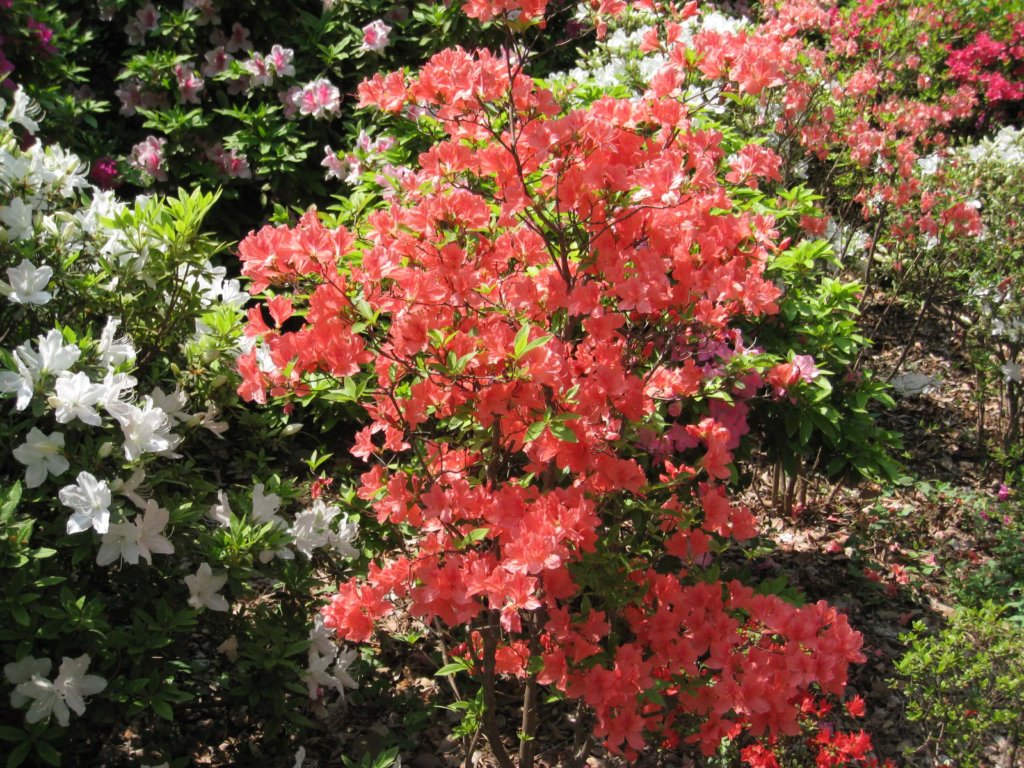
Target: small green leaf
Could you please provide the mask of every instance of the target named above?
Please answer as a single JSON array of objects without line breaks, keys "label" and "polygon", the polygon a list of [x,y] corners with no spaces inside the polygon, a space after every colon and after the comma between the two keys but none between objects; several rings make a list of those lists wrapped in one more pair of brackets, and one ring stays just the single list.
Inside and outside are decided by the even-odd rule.
[{"label": "small green leaf", "polygon": [[567,425],[563,423],[552,422],[547,426],[553,435],[563,442],[573,443],[577,443],[578,439],[574,431]]},{"label": "small green leaf", "polygon": [[7,759],[6,768],[16,768],[22,764],[27,756],[32,746],[32,741],[24,741],[12,750]]},{"label": "small green leaf", "polygon": [[17,623],[26,627],[31,624],[31,619],[24,607],[18,604],[10,604],[10,610],[11,614]]},{"label": "small green leaf", "polygon": [[18,742],[28,738],[28,735],[22,730],[8,726],[0,726],[0,740],[15,742]]},{"label": "small green leaf", "polygon": [[547,423],[544,421],[539,421],[530,425],[527,429],[524,438],[524,442],[530,442],[538,438],[542,433]]},{"label": "small green leaf", "polygon": [[167,702],[162,699],[153,699],[150,703],[151,709],[161,718],[172,722],[174,718],[172,707]]},{"label": "small green leaf", "polygon": [[61,762],[61,755],[53,746],[46,742],[36,742],[35,746],[37,754],[48,764],[56,768],[60,768]]},{"label": "small green leaf", "polygon": [[530,326],[528,324],[524,324],[518,332],[514,340],[513,355],[516,359],[520,358],[525,351],[528,343]]},{"label": "small green leaf", "polygon": [[458,548],[462,549],[482,540],[486,537],[489,532],[489,528],[476,528],[470,532],[458,542]]},{"label": "small green leaf", "polygon": [[439,669],[435,674],[435,676],[448,676],[459,672],[468,670],[470,668],[465,661],[460,660],[448,664]]}]

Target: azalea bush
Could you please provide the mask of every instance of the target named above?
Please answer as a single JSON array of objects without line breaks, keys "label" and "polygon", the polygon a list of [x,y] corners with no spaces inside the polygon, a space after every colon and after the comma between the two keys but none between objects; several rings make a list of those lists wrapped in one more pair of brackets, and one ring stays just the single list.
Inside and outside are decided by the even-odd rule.
[{"label": "azalea bush", "polygon": [[979,499],[973,521],[979,533],[979,538],[988,545],[987,555],[979,563],[962,568],[955,585],[958,603],[969,608],[978,609],[989,603],[999,606],[1003,619],[1019,626],[1024,624],[1024,550],[1020,547],[1024,537],[1024,515],[1017,490],[1001,483],[996,491],[995,498]]},{"label": "azalea bush", "polygon": [[227,707],[267,721],[263,741],[279,752],[290,748],[286,737],[309,726],[302,702],[337,697],[356,684],[347,671],[355,652],[340,650],[313,619],[313,572],[341,574],[356,550],[357,521],[282,471],[301,467],[289,437],[301,427],[275,414],[249,414],[234,392],[236,359],[246,344],[240,328],[246,294],[211,261],[223,246],[203,233],[203,222],[216,197],[201,191],[125,202],[88,184],[85,164],[59,146],[31,141],[40,115],[20,89],[0,106],[0,410],[0,652],[4,660],[0,735],[7,766],[59,764],[70,759],[116,766],[126,756],[106,736],[134,723],[147,735],[141,747],[154,762],[189,762],[168,725],[186,707],[218,719]]},{"label": "azalea bush", "polygon": [[[398,3],[369,0],[313,3],[194,0],[179,2],[112,0],[75,9],[76,51],[73,80],[53,73],[25,80],[27,92],[76,88],[76,99],[58,110],[62,121],[53,120],[54,135],[91,162],[94,181],[106,189],[123,183],[166,190],[184,184],[220,185],[225,190],[211,221],[218,229],[238,238],[276,205],[303,205],[328,199],[323,166],[354,145],[364,124],[352,119],[356,83],[376,70],[421,61],[427,54],[466,36],[467,20],[449,3]],[[57,133],[72,116],[85,112],[91,117],[104,112],[105,129]],[[569,49],[551,47],[551,56],[564,56]]]},{"label": "azalea bush", "polygon": [[[722,573],[721,553],[757,535],[752,513],[732,499],[733,456],[746,429],[747,403],[758,398],[780,398],[815,376],[813,359],[796,361],[752,347],[739,326],[778,313],[782,289],[765,277],[781,240],[773,200],[747,193],[779,179],[779,154],[758,142],[724,135],[713,109],[685,98],[688,84],[716,78],[672,49],[648,90],[636,98],[599,97],[583,101],[528,76],[531,36],[543,18],[544,4],[466,4],[466,14],[507,30],[509,45],[501,51],[450,49],[435,55],[420,71],[379,73],[359,86],[360,103],[430,144],[416,161],[389,180],[386,198],[376,205],[342,205],[333,217],[310,210],[294,225],[267,226],[241,242],[242,271],[261,302],[249,310],[247,333],[260,341],[238,360],[243,398],[293,409],[355,405],[365,421],[347,448],[365,467],[348,492],[357,509],[376,520],[387,547],[369,562],[364,576],[345,580],[322,614],[341,639],[366,643],[384,618],[403,612],[442,642],[450,661],[441,673],[457,675],[467,751],[484,739],[500,765],[532,765],[544,696],[580,701],[592,715],[592,736],[631,758],[653,744],[716,753],[726,741],[744,747],[748,765],[770,765],[774,739],[799,736],[829,700],[844,697],[847,665],[860,659],[860,636],[828,604],[795,605]],[[510,745],[496,721],[499,689],[522,696],[522,726]],[[866,736],[844,753],[830,736],[817,741],[816,753],[876,765]]]},{"label": "azalea bush", "polygon": [[97,133],[96,115],[105,105],[88,89],[87,58],[96,31],[79,25],[73,10],[69,11],[67,3],[20,0],[5,0],[0,6],[0,90],[8,100],[18,86],[31,88],[33,98],[48,114],[48,127],[68,144],[76,145]]},{"label": "azalea bush", "polygon": [[964,337],[978,372],[982,391],[994,390],[1000,403],[1000,423],[992,425],[1000,447],[1008,458],[1020,452],[1024,423],[1022,368],[1024,364],[1024,306],[1019,277],[1024,269],[1024,240],[1020,235],[1018,218],[1012,213],[1024,194],[1024,138],[1019,130],[1007,126],[991,137],[959,149],[944,160],[935,181],[967,190],[973,195],[984,226],[983,233],[959,254],[958,280],[950,280],[951,285],[959,289],[952,302],[967,320]]},{"label": "azalea bush", "polygon": [[[818,102],[832,98],[823,85],[828,72],[824,57],[794,35],[797,28],[727,16],[717,11],[669,15],[635,7],[603,23],[604,35],[573,70],[549,78],[557,86],[566,87],[573,102],[586,103],[606,92],[623,96],[674,87],[691,108],[700,107],[703,123],[721,132],[729,157],[728,182],[739,185],[733,193],[743,204],[773,216],[780,238],[791,245],[772,259],[766,274],[784,290],[779,313],[744,324],[744,334],[757,340],[756,352],[780,364],[771,374],[776,387],[774,397],[749,400],[751,431],[743,451],[765,455],[775,464],[773,504],[789,511],[805,501],[812,477],[891,479],[897,469],[889,454],[897,439],[877,426],[874,412],[892,404],[883,385],[866,370],[856,370],[869,343],[857,323],[863,287],[840,275],[848,245],[840,235],[830,243],[814,239],[836,231],[825,211],[830,190],[815,191],[800,131],[807,121],[818,118]],[[689,48],[700,76],[673,82],[671,56],[682,57]],[[792,59],[794,65],[760,73],[753,59],[765,45],[778,52],[777,60]],[[760,162],[765,164],[762,175],[754,180]]]},{"label": "azalea bush", "polygon": [[907,652],[895,667],[899,675],[895,682],[905,701],[908,717],[924,727],[924,740],[913,752],[924,754],[937,765],[999,765],[1007,749],[1012,754],[1020,740],[1019,702],[1024,692],[1024,647],[1018,627],[1006,622],[998,605],[988,603],[976,609],[960,609],[945,628],[931,633],[921,621],[900,638],[907,646]]}]

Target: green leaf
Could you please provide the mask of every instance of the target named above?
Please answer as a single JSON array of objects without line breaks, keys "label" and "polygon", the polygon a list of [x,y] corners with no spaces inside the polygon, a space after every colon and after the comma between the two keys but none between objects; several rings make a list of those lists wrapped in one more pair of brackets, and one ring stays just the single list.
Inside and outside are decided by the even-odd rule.
[{"label": "green leaf", "polygon": [[174,719],[172,707],[163,699],[153,699],[150,703],[150,708],[160,717],[171,722]]},{"label": "green leaf", "polygon": [[484,539],[489,532],[489,528],[476,528],[468,533],[468,534],[459,541],[457,547],[462,549]]},{"label": "green leaf", "polygon": [[22,730],[8,726],[0,726],[0,740],[15,742],[18,742],[28,738],[28,735]]},{"label": "green leaf", "polygon": [[525,353],[529,338],[530,325],[524,323],[515,337],[513,351],[513,356],[517,359],[519,358]]},{"label": "green leaf", "polygon": [[439,669],[435,674],[435,676],[448,676],[462,671],[466,671],[470,669],[469,665],[464,661],[460,660],[448,664]]},{"label": "green leaf", "polygon": [[61,762],[61,754],[53,746],[46,742],[36,742],[35,746],[37,754],[48,764],[60,768]]},{"label": "green leaf", "polygon": [[531,442],[539,437],[547,424],[544,420],[531,424],[527,429],[524,438],[524,442]]},{"label": "green leaf", "polygon": [[22,605],[18,604],[10,604],[10,610],[11,614],[17,623],[23,626],[28,627],[31,623],[31,619],[28,613]]},{"label": "green leaf", "polygon": [[7,496],[0,508],[0,517],[5,519],[10,517],[17,507],[22,495],[21,481],[17,481],[8,491]]},{"label": "green leaf", "polygon": [[578,439],[574,431],[567,425],[563,423],[552,422],[547,426],[553,435],[564,442],[573,443],[577,443]]},{"label": "green leaf", "polygon": [[16,768],[22,764],[27,756],[32,746],[32,741],[24,741],[12,750],[8,757],[6,768]]}]

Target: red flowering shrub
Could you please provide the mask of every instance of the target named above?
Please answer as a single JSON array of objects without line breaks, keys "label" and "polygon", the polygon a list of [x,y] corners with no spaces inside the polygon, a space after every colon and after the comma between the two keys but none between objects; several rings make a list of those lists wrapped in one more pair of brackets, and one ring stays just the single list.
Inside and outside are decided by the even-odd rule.
[{"label": "red flowering shrub", "polygon": [[[359,87],[360,104],[397,116],[414,109],[424,136],[440,136],[399,184],[395,198],[350,228],[328,229],[312,210],[294,227],[266,227],[241,243],[243,272],[267,301],[250,311],[249,332],[260,344],[240,360],[241,395],[259,403],[274,395],[356,400],[369,417],[350,450],[369,465],[355,489],[382,525],[402,531],[402,546],[371,563],[367,576],[344,583],[324,611],[326,624],[348,641],[366,642],[379,620],[397,610],[457,635],[465,665],[483,689],[483,733],[502,765],[512,765],[494,719],[496,676],[520,680],[525,692],[520,765],[531,765],[539,684],[585,703],[594,712],[594,734],[612,749],[634,756],[650,742],[691,743],[711,755],[725,738],[797,735],[807,692],[842,695],[849,663],[861,660],[861,637],[826,603],[797,607],[738,582],[720,580],[709,566],[727,546],[756,535],[753,515],[729,497],[732,455],[745,429],[745,404],[763,388],[735,323],[776,312],[780,289],[763,275],[778,236],[773,216],[752,211],[733,193],[779,177],[779,158],[770,148],[750,145],[729,158],[719,131],[703,127],[669,85],[673,73],[639,99],[604,98],[571,110],[524,71],[522,53],[450,50],[437,54],[416,74],[377,75]],[[782,78],[781,67],[756,61],[712,63],[710,40],[701,67],[739,66],[746,92],[755,93]],[[534,18],[539,9],[505,4],[493,12]]]},{"label": "red flowering shrub", "polygon": [[981,92],[989,103],[1008,101],[1018,101],[1024,98],[1024,14],[1008,14],[1009,28],[1003,40],[995,39],[987,32],[980,32],[965,48],[951,49],[947,62],[953,76],[959,81],[973,85]]}]

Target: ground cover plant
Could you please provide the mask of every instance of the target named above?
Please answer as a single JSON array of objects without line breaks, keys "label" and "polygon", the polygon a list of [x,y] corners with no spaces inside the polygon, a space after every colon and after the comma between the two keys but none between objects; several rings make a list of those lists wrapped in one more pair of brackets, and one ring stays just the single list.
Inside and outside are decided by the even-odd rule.
[{"label": "ground cover plant", "polygon": [[1018,760],[1022,607],[1020,254],[1022,13],[985,0],[722,3],[471,1],[457,4],[134,2],[35,5],[6,0],[0,82],[0,569],[0,646],[7,690],[0,713],[4,765],[463,765],[1014,766]]}]

